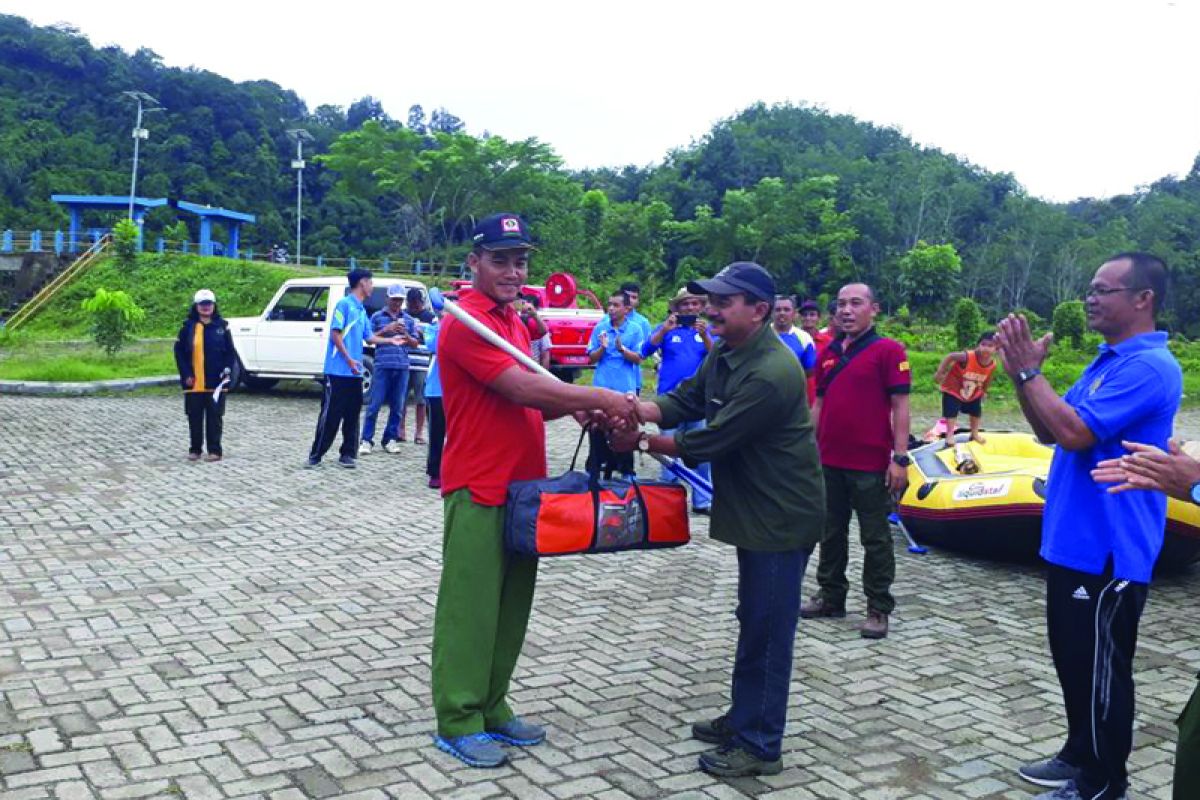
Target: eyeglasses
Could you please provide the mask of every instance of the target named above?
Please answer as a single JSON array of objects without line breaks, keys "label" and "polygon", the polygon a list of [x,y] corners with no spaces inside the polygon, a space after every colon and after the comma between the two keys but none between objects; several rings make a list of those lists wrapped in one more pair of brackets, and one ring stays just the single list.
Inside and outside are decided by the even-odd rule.
[{"label": "eyeglasses", "polygon": [[1085,298],[1098,297],[1104,297],[1121,292],[1137,292],[1150,290],[1150,287],[1122,287],[1110,288],[1096,287],[1092,286],[1087,288],[1084,294]]}]

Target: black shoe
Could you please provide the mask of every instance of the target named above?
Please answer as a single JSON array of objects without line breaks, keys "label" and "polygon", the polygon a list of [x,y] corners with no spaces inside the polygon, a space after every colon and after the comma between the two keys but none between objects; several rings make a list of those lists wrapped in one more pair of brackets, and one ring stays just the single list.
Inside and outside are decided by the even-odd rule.
[{"label": "black shoe", "polygon": [[309,457],[304,464],[305,468],[311,469],[318,468],[322,462],[320,458]]},{"label": "black shoe", "polygon": [[722,777],[742,777],[779,774],[782,770],[781,758],[770,762],[757,757],[740,747],[726,745],[715,750],[701,754],[699,758],[700,770]]},{"label": "black shoe", "polygon": [[703,721],[692,724],[692,737],[702,742],[713,744],[723,744],[732,737],[733,731],[729,728],[726,715],[722,715],[710,721]]},{"label": "black shoe", "polygon": [[355,469],[357,465],[355,458],[348,456],[340,456],[338,463],[340,467],[348,469]]}]

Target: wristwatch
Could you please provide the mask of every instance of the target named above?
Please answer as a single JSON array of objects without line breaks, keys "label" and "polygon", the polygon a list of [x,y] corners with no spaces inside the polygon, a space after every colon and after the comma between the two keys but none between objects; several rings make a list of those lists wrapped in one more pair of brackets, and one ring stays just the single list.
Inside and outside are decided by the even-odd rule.
[{"label": "wristwatch", "polygon": [[641,433],[637,443],[637,448],[640,452],[647,453],[650,451],[650,436],[646,433]]},{"label": "wristwatch", "polygon": [[1033,369],[1020,371],[1017,375],[1017,384],[1018,388],[1023,386],[1035,377],[1043,373],[1039,368],[1031,368]]},{"label": "wristwatch", "polygon": [[1200,505],[1200,481],[1198,481],[1191,486],[1190,495],[1191,502],[1197,505]]},{"label": "wristwatch", "polygon": [[903,454],[893,454],[892,459],[893,463],[899,466],[907,468],[911,463],[911,457],[905,453]]}]

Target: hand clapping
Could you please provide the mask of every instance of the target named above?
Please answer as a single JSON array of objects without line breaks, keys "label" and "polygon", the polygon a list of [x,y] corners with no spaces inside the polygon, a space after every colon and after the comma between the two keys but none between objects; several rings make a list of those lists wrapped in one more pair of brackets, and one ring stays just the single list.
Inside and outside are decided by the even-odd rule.
[{"label": "hand clapping", "polygon": [[997,327],[997,344],[1006,372],[1012,377],[1021,372],[1040,368],[1047,356],[1053,340],[1053,333],[1047,333],[1039,339],[1034,340],[1027,320],[1024,315],[1009,314],[1007,318],[1001,320]]}]

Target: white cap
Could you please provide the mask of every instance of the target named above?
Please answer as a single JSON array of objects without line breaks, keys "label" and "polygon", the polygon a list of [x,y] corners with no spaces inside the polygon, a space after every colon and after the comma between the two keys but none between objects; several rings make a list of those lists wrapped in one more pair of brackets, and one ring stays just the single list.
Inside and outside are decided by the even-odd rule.
[{"label": "white cap", "polygon": [[215,303],[216,300],[215,295],[210,289],[201,289],[195,293],[193,301],[196,305],[202,302],[211,302]]},{"label": "white cap", "polygon": [[405,297],[407,293],[407,287],[402,284],[393,284],[388,286],[387,291],[387,297],[391,298],[396,297]]}]

